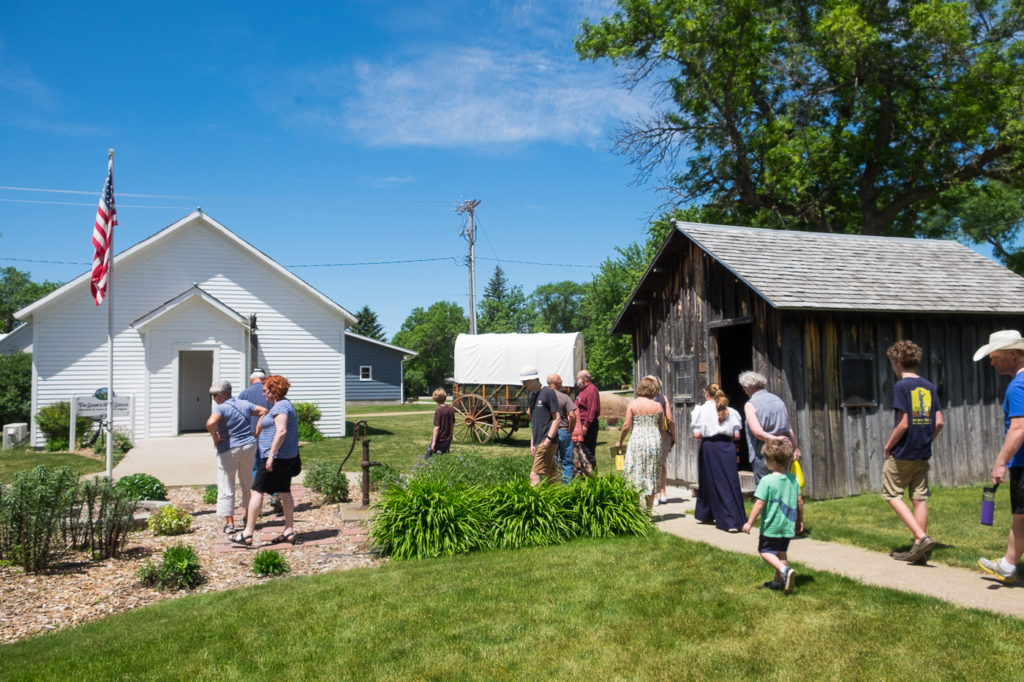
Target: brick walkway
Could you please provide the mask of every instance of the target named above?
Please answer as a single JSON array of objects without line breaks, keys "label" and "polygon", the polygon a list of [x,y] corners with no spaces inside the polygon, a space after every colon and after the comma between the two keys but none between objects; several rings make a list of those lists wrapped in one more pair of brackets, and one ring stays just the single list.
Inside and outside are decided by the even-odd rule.
[{"label": "brick walkway", "polygon": [[[306,546],[337,545],[342,534],[354,543],[359,544],[366,540],[365,523],[357,521],[339,521],[340,533],[338,528],[320,528],[308,527],[303,518],[303,511],[309,509],[309,503],[303,501],[307,496],[307,488],[301,485],[292,484],[292,494],[295,504],[294,526],[295,544],[284,542],[270,544],[272,540],[284,531],[284,515],[264,512],[257,523],[257,528],[254,533],[252,549],[290,550]],[[223,534],[214,542],[214,551],[218,553],[247,552],[248,548],[231,545],[228,534]],[[243,518],[247,510],[240,509],[235,512],[235,519]]]}]

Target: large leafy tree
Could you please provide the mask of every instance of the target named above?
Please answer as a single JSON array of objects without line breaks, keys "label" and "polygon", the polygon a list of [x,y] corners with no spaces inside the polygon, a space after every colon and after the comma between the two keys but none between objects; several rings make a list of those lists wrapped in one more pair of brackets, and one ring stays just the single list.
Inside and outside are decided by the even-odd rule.
[{"label": "large leafy tree", "polygon": [[533,312],[520,284],[510,286],[504,272],[500,266],[496,266],[494,273],[488,282],[481,300],[477,323],[479,333],[526,333],[531,331]]},{"label": "large leafy tree", "polygon": [[31,407],[31,368],[32,358],[30,354],[19,352],[0,354],[0,376],[4,377],[4,381],[0,385],[0,425],[19,422],[29,422]]},{"label": "large leafy tree", "polygon": [[1002,192],[1017,193],[1017,209],[1005,224],[959,235],[991,243],[1009,256],[1022,212],[1019,190],[1024,186],[1024,3],[1020,0],[909,1],[835,0],[813,3],[783,0],[618,0],[618,11],[596,23],[584,22],[576,43],[577,54],[586,59],[608,58],[625,67],[624,77],[630,86],[651,85],[661,94],[660,110],[627,126],[617,144],[637,165],[641,176],[666,169],[679,204],[704,205],[706,218],[768,227],[897,236],[953,234],[959,226],[941,222],[935,215],[956,215],[959,207],[998,184]]},{"label": "large leafy tree", "polygon": [[[648,267],[672,226],[668,218],[656,221],[649,229],[648,237],[644,243],[635,242],[626,247],[616,247],[616,256],[605,260],[591,282],[585,285],[580,311],[588,367],[596,384],[603,388],[616,388],[633,382],[631,337],[610,334],[611,328],[633,290]],[[691,219],[694,215],[678,213],[673,217]]]},{"label": "large leafy tree", "polygon": [[386,341],[386,336],[383,326],[379,322],[377,315],[368,305],[364,305],[360,310],[355,313],[356,323],[348,329],[354,333],[380,341]]},{"label": "large leafy tree", "polygon": [[457,334],[468,332],[469,325],[467,316],[457,303],[442,301],[434,304],[425,310],[420,307],[414,308],[391,341],[396,345],[416,351],[419,355],[405,362],[405,390],[407,396],[419,396],[444,385],[446,379],[454,374],[454,348]]},{"label": "large leafy tree", "polygon": [[61,286],[59,282],[45,281],[40,283],[32,282],[28,273],[20,271],[13,267],[6,267],[0,271],[0,333],[8,333],[20,324],[13,316],[16,311],[30,304]]},{"label": "large leafy tree", "polygon": [[580,309],[584,292],[584,286],[571,280],[537,286],[531,297],[530,303],[536,315],[532,331],[539,332],[566,333],[581,331],[582,325],[580,315]]}]

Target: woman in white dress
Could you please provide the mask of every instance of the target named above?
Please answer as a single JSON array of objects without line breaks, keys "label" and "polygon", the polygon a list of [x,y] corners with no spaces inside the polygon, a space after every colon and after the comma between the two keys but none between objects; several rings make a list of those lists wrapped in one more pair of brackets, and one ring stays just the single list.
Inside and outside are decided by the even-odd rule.
[{"label": "woman in white dress", "polygon": [[656,383],[648,376],[639,381],[636,390],[636,398],[628,403],[625,418],[617,444],[620,448],[628,433],[632,432],[627,447],[625,456],[624,477],[645,497],[648,508],[652,507],[656,495],[659,475],[659,465],[662,448],[662,435],[666,430],[664,409],[654,399],[657,394]]}]

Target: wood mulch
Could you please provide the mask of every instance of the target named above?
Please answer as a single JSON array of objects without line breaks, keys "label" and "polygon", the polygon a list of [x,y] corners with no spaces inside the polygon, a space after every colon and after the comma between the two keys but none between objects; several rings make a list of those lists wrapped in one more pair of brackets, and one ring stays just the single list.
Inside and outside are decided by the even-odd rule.
[{"label": "wood mulch", "polygon": [[[193,514],[191,532],[177,536],[156,536],[148,530],[132,532],[120,557],[93,563],[84,552],[68,552],[62,564],[44,573],[26,574],[18,567],[0,567],[0,642],[11,642],[50,631],[72,626],[156,602],[190,594],[212,592],[254,585],[274,578],[258,578],[251,572],[255,551],[232,547],[214,508],[202,502],[203,488],[186,487],[169,489],[168,496],[172,504]],[[379,565],[385,561],[372,554],[365,541],[366,525],[364,521],[348,520],[340,505],[321,505],[313,493],[293,484],[296,507],[295,522],[296,544],[266,544],[281,532],[284,517],[265,512],[257,526],[254,548],[281,550],[290,566],[290,575],[305,575]],[[200,559],[206,581],[192,591],[168,591],[142,586],[136,574],[148,558],[158,564],[164,548],[180,542],[193,546]]]}]

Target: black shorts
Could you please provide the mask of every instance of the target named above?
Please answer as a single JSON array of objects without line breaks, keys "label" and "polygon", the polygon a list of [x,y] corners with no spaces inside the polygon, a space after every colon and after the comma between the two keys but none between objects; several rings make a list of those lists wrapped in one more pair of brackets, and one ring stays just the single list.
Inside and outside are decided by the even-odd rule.
[{"label": "black shorts", "polygon": [[1010,490],[1011,510],[1013,515],[1024,515],[1024,467],[1013,467],[1008,469],[1010,474]]},{"label": "black shorts", "polygon": [[267,458],[260,458],[258,470],[252,486],[253,491],[267,494],[280,493],[290,493],[291,489],[292,469],[293,463],[291,459],[279,459],[275,458],[273,470],[268,472],[266,468]]},{"label": "black shorts", "polygon": [[759,539],[758,548],[758,553],[768,553],[777,555],[788,551],[788,547],[790,543],[790,538],[779,538],[760,535]]}]

